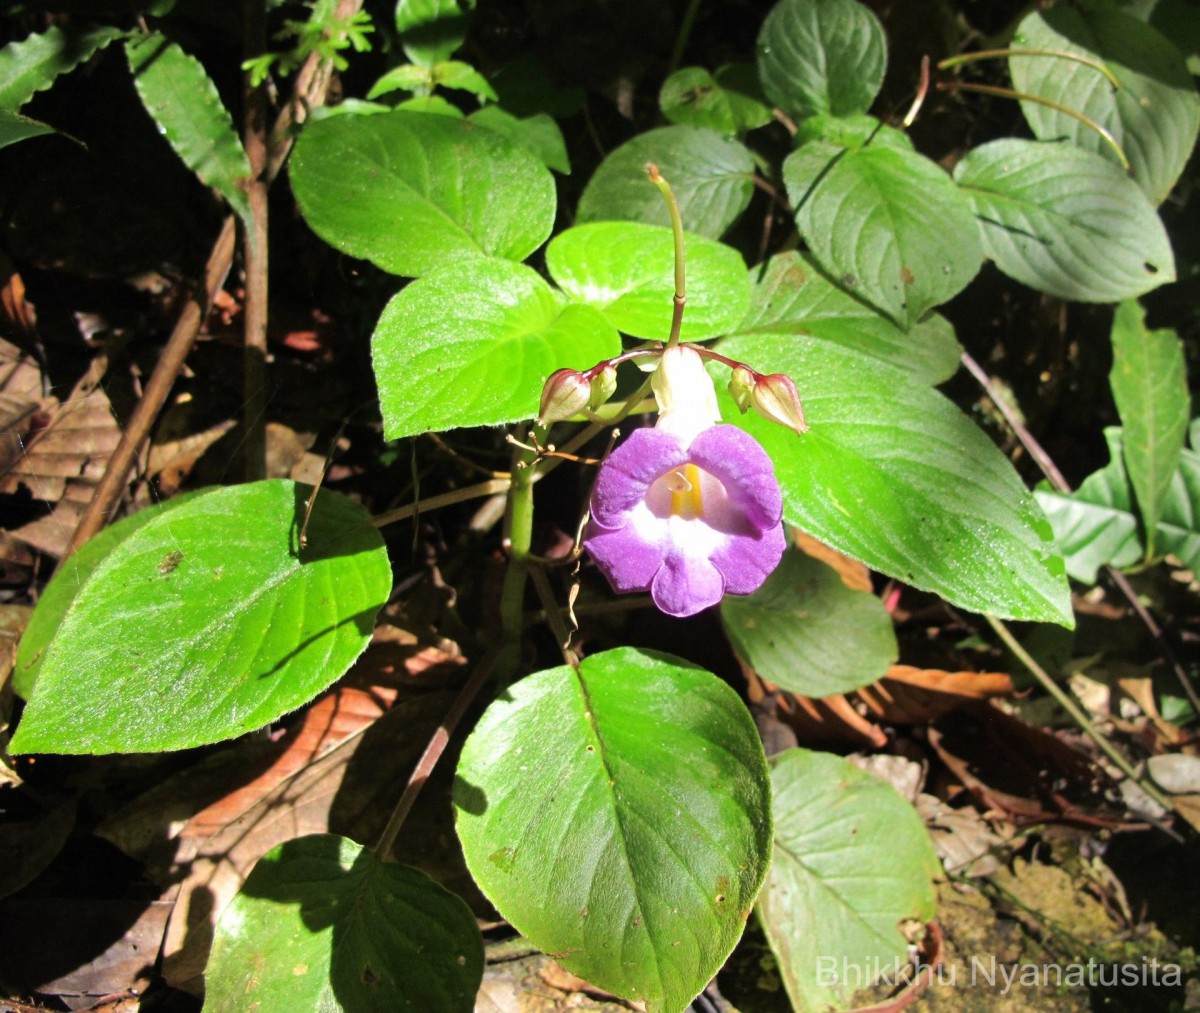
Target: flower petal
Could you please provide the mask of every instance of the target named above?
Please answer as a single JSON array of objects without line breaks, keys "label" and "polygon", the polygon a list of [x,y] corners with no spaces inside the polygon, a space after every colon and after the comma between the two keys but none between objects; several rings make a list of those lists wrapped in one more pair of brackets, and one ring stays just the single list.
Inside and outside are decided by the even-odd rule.
[{"label": "flower petal", "polygon": [[725,591],[725,582],[720,571],[705,555],[689,555],[684,548],[672,545],[672,550],[651,584],[650,591],[654,602],[661,611],[676,617],[690,616],[720,601]]},{"label": "flower petal", "polygon": [[732,425],[718,425],[702,432],[693,440],[688,450],[690,460],[722,483],[730,500],[740,508],[746,520],[760,531],[766,531],[779,524],[782,516],[782,497],[770,457],[752,436]]},{"label": "flower petal", "polygon": [[667,472],[688,462],[687,448],[681,439],[673,434],[658,429],[642,428],[634,431],[610,455],[600,469],[591,499],[591,515],[601,526],[611,529],[621,528],[626,522],[628,512],[644,499],[651,483]]},{"label": "flower petal", "polygon": [[731,537],[726,544],[712,553],[711,560],[724,578],[726,593],[743,595],[752,593],[760,587],[779,564],[786,546],[786,536],[781,523],[755,537],[747,535]]},{"label": "flower petal", "polygon": [[645,523],[634,522],[617,529],[606,528],[593,521],[588,527],[582,544],[617,593],[646,592],[663,564],[669,549],[666,522],[661,522],[661,534]]}]

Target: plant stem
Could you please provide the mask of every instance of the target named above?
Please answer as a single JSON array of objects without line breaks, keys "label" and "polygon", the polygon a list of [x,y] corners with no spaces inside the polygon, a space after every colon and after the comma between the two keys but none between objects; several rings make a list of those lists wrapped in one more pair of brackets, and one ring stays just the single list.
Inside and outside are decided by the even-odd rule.
[{"label": "plant stem", "polygon": [[668,69],[668,75],[677,69],[682,60],[695,22],[700,0],[690,0],[684,13],[672,52]]},{"label": "plant stem", "polygon": [[407,519],[421,512],[428,511],[470,500],[508,491],[511,485],[510,478],[496,478],[487,481],[427,498],[386,512],[373,518],[371,522],[374,527],[379,528],[395,522]]},{"label": "plant stem", "polygon": [[1054,57],[1078,62],[1094,69],[1106,77],[1115,89],[1120,89],[1121,83],[1108,67],[1102,63],[1085,55],[1063,50],[1008,48],[1009,47],[982,50],[950,57],[938,62],[938,69],[943,70],[977,61],[1008,56],[1029,57]]},{"label": "plant stem", "polygon": [[685,276],[685,247],[682,220],[676,199],[669,183],[661,174],[655,164],[649,163],[646,168],[649,179],[658,187],[667,204],[673,233],[674,245],[674,278],[675,288],[673,314],[670,334],[667,343],[668,347],[679,344],[682,319],[686,301]]},{"label": "plant stem", "polygon": [[1080,112],[1049,99],[1003,87],[957,81],[937,83],[937,88],[941,91],[966,91],[1026,101],[1047,107],[1075,119],[1097,132],[1117,156],[1122,166],[1127,172],[1131,171],[1131,165],[1121,145],[1108,129],[1095,120]]},{"label": "plant stem", "polygon": [[[524,621],[524,596],[529,570],[529,557],[532,541],[533,513],[533,485],[537,475],[535,467],[537,456],[533,450],[514,444],[507,518],[507,541],[509,560],[501,593],[499,610],[501,623],[500,646],[496,669],[497,679],[501,685],[508,684],[519,668],[521,637]],[[539,443],[544,439],[546,430],[535,426],[533,432]],[[523,431],[517,439],[523,442]]]},{"label": "plant stem", "polygon": [[1050,694],[1077,724],[1083,732],[1091,738],[1110,761],[1145,792],[1153,801],[1168,811],[1174,811],[1174,807],[1170,800],[1149,783],[1140,778],[1128,760],[1094,726],[1083,711],[1022,646],[1003,622],[988,614],[986,620],[1002,641],[1035,678],[1046,692]]}]

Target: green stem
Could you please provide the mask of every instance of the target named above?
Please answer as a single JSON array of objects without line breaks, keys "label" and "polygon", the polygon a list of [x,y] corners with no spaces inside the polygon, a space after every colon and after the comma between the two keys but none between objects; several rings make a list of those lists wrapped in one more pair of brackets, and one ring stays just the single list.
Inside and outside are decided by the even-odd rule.
[{"label": "green stem", "polygon": [[1102,63],[1085,55],[1063,50],[1006,48],[988,49],[946,58],[937,64],[939,69],[943,70],[977,61],[1008,56],[1029,57],[1054,57],[1078,62],[1094,69],[1105,76],[1116,90],[1122,86],[1118,78]]},{"label": "green stem", "polygon": [[667,343],[668,348],[679,343],[682,320],[686,300],[685,277],[685,247],[682,221],[677,202],[669,183],[660,173],[656,165],[649,163],[646,168],[649,179],[658,187],[667,204],[674,238],[674,278],[675,284],[674,307],[670,334]]},{"label": "green stem", "polygon": [[668,74],[676,70],[681,62],[693,28],[699,5],[699,0],[690,0],[684,13],[672,52],[668,70]]},{"label": "green stem", "polygon": [[[507,540],[509,552],[509,560],[502,589],[499,609],[501,624],[501,645],[496,667],[497,680],[502,687],[510,682],[519,668],[521,637],[524,620],[524,596],[528,576],[533,524],[533,485],[536,475],[536,452],[514,445],[511,485],[509,491]],[[534,433],[539,442],[545,439],[546,430],[535,426]]]},{"label": "green stem", "polygon": [[426,498],[389,511],[372,518],[371,524],[377,528],[412,517],[419,513],[470,500],[508,491],[512,483],[509,478],[495,478],[490,480],[449,492]]},{"label": "green stem", "polygon": [[942,91],[966,91],[1015,99],[1021,101],[1027,101],[1047,107],[1075,119],[1097,132],[1116,154],[1122,166],[1127,172],[1131,170],[1131,165],[1121,145],[1110,131],[1095,120],[1078,111],[1046,98],[1002,87],[957,81],[938,83],[937,88]]},{"label": "green stem", "polygon": [[1129,762],[1094,726],[1081,709],[1022,646],[1003,622],[988,614],[986,620],[1006,646],[1030,672],[1046,692],[1050,694],[1077,724],[1083,732],[1091,738],[1110,761],[1145,792],[1153,801],[1169,812],[1174,812],[1174,807],[1169,799],[1138,775]]}]

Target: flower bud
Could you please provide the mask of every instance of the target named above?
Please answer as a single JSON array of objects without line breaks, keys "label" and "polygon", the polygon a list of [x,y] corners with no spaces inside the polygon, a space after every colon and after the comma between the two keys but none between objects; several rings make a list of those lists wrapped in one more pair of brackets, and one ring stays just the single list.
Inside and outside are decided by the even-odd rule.
[{"label": "flower bud", "polygon": [[606,365],[592,380],[590,396],[588,406],[594,411],[603,406],[616,391],[617,383],[616,369],[611,365]]},{"label": "flower bud", "polygon": [[751,396],[751,402],[756,411],[769,420],[785,426],[800,434],[807,432],[809,428],[806,422],[796,386],[787,374],[775,373],[757,377]]},{"label": "flower bud", "polygon": [[563,367],[550,375],[543,388],[538,417],[536,421],[539,426],[545,426],[571,418],[587,407],[592,395],[592,384],[581,371]]},{"label": "flower bud", "polygon": [[751,407],[753,392],[756,383],[757,375],[754,371],[744,365],[738,365],[732,369],[728,389],[731,397],[743,415]]}]

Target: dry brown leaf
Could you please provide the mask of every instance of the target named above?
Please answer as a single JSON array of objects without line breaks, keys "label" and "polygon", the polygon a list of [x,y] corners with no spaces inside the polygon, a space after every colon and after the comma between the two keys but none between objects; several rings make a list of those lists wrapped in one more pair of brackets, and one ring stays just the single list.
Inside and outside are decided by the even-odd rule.
[{"label": "dry brown leaf", "polygon": [[203,454],[223,436],[237,426],[237,420],[229,419],[199,432],[150,446],[146,476],[157,479],[158,494],[165,499],[175,494]]},{"label": "dry brown leaf", "polygon": [[1010,676],[1000,673],[950,672],[933,669],[921,669],[904,665],[893,665],[880,681],[856,692],[872,714],[882,721],[903,724],[922,724],[934,720],[951,711],[968,703],[1012,694],[1014,689]]},{"label": "dry brown leaf", "polygon": [[43,382],[42,371],[33,358],[5,340],[0,339],[0,475],[4,475],[23,456],[28,432],[43,401]]},{"label": "dry brown leaf", "polygon": [[[1158,708],[1155,698],[1152,680],[1148,678],[1122,678],[1117,681],[1120,688],[1142,711],[1150,721],[1156,733],[1154,742],[1147,744],[1156,752],[1171,750],[1188,740],[1189,736],[1177,726],[1163,718]],[[1196,754],[1197,746],[1193,744],[1181,751]]]},{"label": "dry brown leaf", "polygon": [[825,563],[836,571],[844,584],[852,590],[871,592],[872,588],[869,568],[861,562],[853,559],[828,546],[802,531],[793,530],[793,539],[798,548],[808,555]]}]

